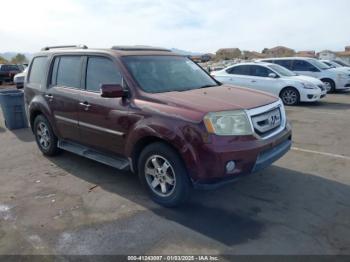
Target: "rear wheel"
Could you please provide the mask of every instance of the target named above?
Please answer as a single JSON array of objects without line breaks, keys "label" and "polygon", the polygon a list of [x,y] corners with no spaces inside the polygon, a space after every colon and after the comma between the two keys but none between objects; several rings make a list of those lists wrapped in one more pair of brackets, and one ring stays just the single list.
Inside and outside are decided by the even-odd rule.
[{"label": "rear wheel", "polygon": [[300,96],[298,90],[292,87],[287,87],[282,90],[280,94],[280,97],[284,104],[287,105],[291,106],[296,105],[300,102]]},{"label": "rear wheel", "polygon": [[335,85],[334,81],[333,81],[329,79],[322,79],[322,81],[324,84],[327,91],[327,92],[332,93],[333,93],[337,90],[335,90]]},{"label": "rear wheel", "polygon": [[147,189],[150,194],[152,199],[157,203],[164,206],[171,207],[177,206],[186,201],[190,192],[190,183],[185,166],[176,151],[168,145],[161,143],[155,143],[146,147],[142,152],[139,159],[138,164],[139,177],[142,183]]},{"label": "rear wheel", "polygon": [[47,119],[43,115],[39,115],[35,118],[34,123],[34,134],[39,148],[42,152],[44,154],[50,156],[56,155],[59,151],[59,149],[57,146],[57,138],[54,134],[51,126]]}]

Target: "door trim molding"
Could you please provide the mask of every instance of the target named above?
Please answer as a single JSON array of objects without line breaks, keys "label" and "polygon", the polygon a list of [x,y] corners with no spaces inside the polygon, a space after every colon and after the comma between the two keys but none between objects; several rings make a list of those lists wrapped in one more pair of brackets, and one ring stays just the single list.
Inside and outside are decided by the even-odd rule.
[{"label": "door trim molding", "polygon": [[59,120],[74,124],[85,127],[97,130],[103,132],[104,132],[115,135],[122,136],[125,134],[122,132],[116,131],[111,129],[105,128],[91,124],[84,122],[79,121],[69,118],[68,118],[61,116],[55,115],[55,118]]}]

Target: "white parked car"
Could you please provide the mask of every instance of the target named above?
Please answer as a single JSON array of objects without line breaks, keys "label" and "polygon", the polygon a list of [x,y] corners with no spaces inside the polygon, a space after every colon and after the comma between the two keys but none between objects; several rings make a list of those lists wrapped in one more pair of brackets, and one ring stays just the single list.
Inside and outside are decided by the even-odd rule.
[{"label": "white parked car", "polygon": [[28,69],[28,67],[26,67],[23,72],[19,73],[14,76],[14,80],[13,80],[16,85],[17,89],[19,89],[23,88],[24,82]]},{"label": "white parked car", "polygon": [[338,63],[332,60],[320,60],[320,61],[333,68],[337,68],[341,69],[346,72],[350,72],[350,67],[348,67],[341,65]]},{"label": "white parked car", "polygon": [[243,63],[234,65],[222,70],[213,72],[211,73],[214,78],[221,82],[254,89],[271,93],[277,96],[279,96],[286,105],[295,105],[301,102],[314,102],[319,100],[326,95],[327,91],[323,83],[318,79],[311,77],[298,75],[283,67],[276,64],[260,62],[253,62],[249,63]]},{"label": "white parked car", "polygon": [[278,64],[284,67],[301,75],[311,76],[319,79],[325,83],[327,90],[333,92],[337,90],[345,90],[350,89],[350,74],[342,69],[336,68],[332,68],[316,59],[312,58],[296,57],[292,57],[288,58],[276,58],[262,59],[258,61],[268,62]]}]

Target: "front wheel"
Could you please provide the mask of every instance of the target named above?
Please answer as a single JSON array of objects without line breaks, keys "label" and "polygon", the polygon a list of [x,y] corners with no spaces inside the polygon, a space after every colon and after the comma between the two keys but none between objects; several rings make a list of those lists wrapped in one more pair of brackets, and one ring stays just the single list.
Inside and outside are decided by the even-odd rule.
[{"label": "front wheel", "polygon": [[327,91],[327,92],[332,93],[334,93],[336,91],[335,88],[335,84],[332,80],[328,79],[323,79],[322,81],[324,84]]},{"label": "front wheel", "polygon": [[155,143],[146,147],[141,154],[138,163],[138,167],[139,177],[142,183],[147,189],[154,201],[159,204],[168,207],[172,207],[177,206],[186,201],[189,195],[191,186],[187,173],[186,168],[178,154],[174,149],[167,145],[162,143]]},{"label": "front wheel", "polygon": [[298,90],[292,87],[289,87],[285,88],[281,91],[280,96],[281,99],[285,105],[292,106],[297,105],[300,101],[300,96]]}]

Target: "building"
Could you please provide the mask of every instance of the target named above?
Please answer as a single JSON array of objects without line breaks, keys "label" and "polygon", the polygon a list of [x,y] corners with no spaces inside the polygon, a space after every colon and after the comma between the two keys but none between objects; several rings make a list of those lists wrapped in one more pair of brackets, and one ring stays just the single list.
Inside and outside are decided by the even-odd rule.
[{"label": "building", "polygon": [[324,60],[341,60],[348,64],[350,64],[350,46],[346,46],[344,50],[345,51],[340,51],[336,52],[328,50],[320,51],[322,52],[318,53],[318,58]]},{"label": "building", "polygon": [[228,60],[240,58],[242,54],[240,49],[238,48],[220,48],[216,53],[216,60]]},{"label": "building", "polygon": [[316,52],[313,50],[310,50],[306,51],[299,51],[294,55],[298,57],[303,57],[316,58],[317,56],[316,57]]},{"label": "building", "polygon": [[242,58],[246,60],[259,59],[266,58],[266,55],[255,51],[243,51],[242,54]]},{"label": "building", "polygon": [[332,51],[328,50],[324,50],[318,53],[318,58],[322,60],[332,60],[336,59],[336,53]]},{"label": "building", "polygon": [[350,64],[350,49],[346,50],[345,48],[345,51],[340,52],[336,52],[336,59],[342,60],[344,62],[348,64]]},{"label": "building", "polygon": [[262,53],[266,55],[266,57],[287,57],[294,56],[296,52],[295,51],[295,50],[282,46],[276,46],[278,47],[271,48],[269,49],[265,48]]}]

